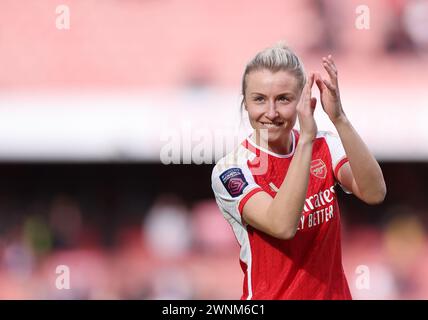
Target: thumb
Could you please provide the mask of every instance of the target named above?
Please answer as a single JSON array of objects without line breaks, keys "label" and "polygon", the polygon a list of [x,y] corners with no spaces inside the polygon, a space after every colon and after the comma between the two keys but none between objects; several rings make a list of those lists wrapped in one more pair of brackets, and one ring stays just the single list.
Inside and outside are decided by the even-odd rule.
[{"label": "thumb", "polygon": [[320,91],[322,93],[326,87],[320,75],[320,74],[317,73],[315,76],[315,80],[316,84]]}]

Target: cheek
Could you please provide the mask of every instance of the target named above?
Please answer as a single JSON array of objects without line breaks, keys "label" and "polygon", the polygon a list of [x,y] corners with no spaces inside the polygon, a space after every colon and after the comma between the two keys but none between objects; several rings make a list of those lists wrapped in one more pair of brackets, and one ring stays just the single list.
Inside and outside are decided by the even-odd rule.
[{"label": "cheek", "polygon": [[250,120],[253,119],[257,119],[261,117],[264,113],[263,108],[260,108],[262,107],[255,105],[250,105],[252,104],[248,105],[247,106],[247,110],[248,116]]},{"label": "cheek", "polygon": [[296,105],[287,105],[289,106],[285,106],[279,110],[279,112],[282,118],[291,120],[296,118],[297,116],[297,112]]}]

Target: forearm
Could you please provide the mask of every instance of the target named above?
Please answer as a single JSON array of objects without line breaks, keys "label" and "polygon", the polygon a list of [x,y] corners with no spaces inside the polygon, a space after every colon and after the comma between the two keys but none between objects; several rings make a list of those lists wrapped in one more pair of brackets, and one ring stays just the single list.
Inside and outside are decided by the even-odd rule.
[{"label": "forearm", "polygon": [[276,195],[268,209],[268,215],[274,226],[276,226],[280,229],[279,233],[287,234],[289,238],[293,237],[297,229],[306,196],[308,185],[310,170],[310,164],[312,157],[312,150],[313,142],[301,139],[297,145],[295,153],[288,169],[287,174]]},{"label": "forearm", "polygon": [[384,197],[386,192],[386,187],[381,169],[378,163],[364,142],[345,115],[333,123],[337,130],[343,145],[356,183],[360,192],[364,199],[370,201],[370,199],[379,199]]}]

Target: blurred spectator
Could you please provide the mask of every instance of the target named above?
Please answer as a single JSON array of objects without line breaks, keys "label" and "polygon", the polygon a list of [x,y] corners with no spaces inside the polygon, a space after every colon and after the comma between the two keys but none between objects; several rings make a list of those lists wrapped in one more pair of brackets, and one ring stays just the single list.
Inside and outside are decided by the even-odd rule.
[{"label": "blurred spectator", "polygon": [[405,22],[405,16],[406,8],[409,4],[409,1],[405,0],[389,0],[390,18],[386,22],[385,44],[385,48],[388,53],[403,52],[413,52],[415,48],[414,43],[411,38],[409,34],[409,30]]},{"label": "blurred spectator", "polygon": [[16,241],[6,246],[3,253],[3,266],[10,276],[16,277],[22,280],[26,281],[30,279],[32,275],[33,270],[35,266],[35,259],[32,250],[25,244],[20,241]]},{"label": "blurred spectator", "polygon": [[229,253],[235,251],[232,249],[238,249],[239,245],[230,229],[230,226],[225,219],[214,201],[210,200],[206,201],[203,201],[196,203],[192,211],[192,226],[194,238],[193,244],[195,249],[203,253],[219,254],[224,253]]},{"label": "blurred spectator", "polygon": [[149,249],[156,256],[160,258],[170,258],[179,257],[188,252],[191,242],[191,234],[189,214],[185,206],[179,199],[174,196],[160,196],[157,200],[144,219],[143,230],[144,239]]},{"label": "blurred spectator", "polygon": [[312,31],[316,33],[315,39],[317,39],[310,49],[316,53],[324,54],[333,52],[338,53],[342,49],[340,41],[341,37],[339,33],[343,28],[343,17],[341,14],[342,9],[340,1],[318,0],[310,0],[309,3],[315,13],[314,16],[314,22],[315,26]]},{"label": "blurred spectator", "polygon": [[82,225],[82,221],[81,212],[78,203],[70,196],[59,194],[54,197],[49,214],[50,224],[53,234],[55,248],[67,248],[76,246],[78,243]]},{"label": "blurred spectator", "polygon": [[428,1],[424,0],[410,0],[406,2],[403,14],[403,23],[412,42],[420,52],[428,53]]},{"label": "blurred spectator", "polygon": [[52,234],[47,222],[44,216],[38,213],[31,213],[26,219],[24,223],[23,236],[26,243],[36,255],[40,256],[44,254],[49,253],[52,248]]},{"label": "blurred spectator", "polygon": [[347,230],[343,248],[344,260],[344,265],[348,279],[348,283],[352,294],[353,299],[359,300],[388,299],[397,299],[397,290],[394,277],[382,253],[382,233],[377,227],[366,225],[355,226]]},{"label": "blurred spectator", "polygon": [[425,267],[421,268],[421,257],[425,257],[427,242],[425,231],[420,219],[409,210],[392,218],[385,227],[384,236],[384,244],[385,258],[393,274],[399,294],[398,299],[413,299],[419,296],[422,289],[420,280],[425,272]]},{"label": "blurred spectator", "polygon": [[151,282],[150,282],[152,289],[152,296],[148,297],[151,299],[170,299],[174,300],[179,299],[194,299],[193,293],[192,282],[191,276],[182,268],[178,266],[166,266],[156,270],[152,275]]}]

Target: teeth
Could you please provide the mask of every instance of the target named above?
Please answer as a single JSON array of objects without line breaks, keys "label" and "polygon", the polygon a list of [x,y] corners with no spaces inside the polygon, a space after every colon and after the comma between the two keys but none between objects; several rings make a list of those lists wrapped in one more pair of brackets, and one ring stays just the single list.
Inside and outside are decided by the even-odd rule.
[{"label": "teeth", "polygon": [[272,128],[280,126],[280,124],[270,123],[262,123],[265,127],[270,128]]}]

